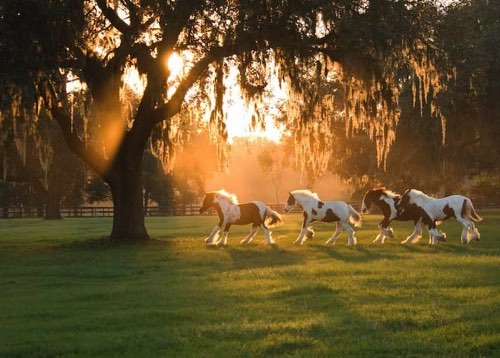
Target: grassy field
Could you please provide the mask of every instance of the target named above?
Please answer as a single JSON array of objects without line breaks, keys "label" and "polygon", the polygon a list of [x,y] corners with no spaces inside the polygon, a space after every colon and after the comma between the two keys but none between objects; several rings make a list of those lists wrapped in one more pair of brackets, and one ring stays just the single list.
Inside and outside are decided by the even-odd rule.
[{"label": "grassy field", "polygon": [[448,233],[448,242],[437,246],[427,246],[427,236],[416,245],[405,246],[398,243],[412,230],[410,223],[395,223],[396,238],[381,246],[373,244],[378,216],[366,216],[363,228],[358,230],[358,247],[346,247],[346,233],[342,234],[335,246],[324,246],[324,241],[333,233],[330,225],[315,225],[317,236],[300,248],[291,244],[298,234],[300,216],[286,216],[287,224],[274,230],[275,247],[264,246],[261,232],[247,248],[238,245],[250,227],[233,227],[229,236],[229,247],[216,249],[206,247],[203,240],[216,222],[216,217],[147,218],[148,231],[156,240],[147,245],[112,246],[102,237],[110,231],[111,219],[67,219],[55,222],[28,219],[0,221],[0,356],[5,357],[186,357],[284,356],[307,357],[390,357],[397,356],[500,357],[500,211],[484,213],[485,221],[479,225],[482,235],[481,241],[470,245],[460,245],[460,225],[453,221],[445,222],[440,228]]}]

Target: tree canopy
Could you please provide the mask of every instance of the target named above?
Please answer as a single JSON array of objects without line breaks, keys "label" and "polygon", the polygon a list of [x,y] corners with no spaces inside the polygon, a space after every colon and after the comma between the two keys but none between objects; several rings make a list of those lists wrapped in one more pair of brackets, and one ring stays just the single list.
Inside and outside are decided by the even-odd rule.
[{"label": "tree canopy", "polygon": [[[2,106],[0,112],[2,131],[7,132],[6,117],[28,128],[46,111],[58,124],[70,149],[107,182],[111,189],[115,210],[112,239],[148,238],[142,216],[142,161],[144,149],[149,148],[162,160],[167,160],[186,123],[208,120],[212,135],[220,145],[220,159],[226,157],[224,143],[227,138],[224,105],[230,71],[238,69],[237,83],[253,108],[255,125],[262,125],[265,108],[264,100],[278,83],[289,95],[283,110],[296,142],[296,155],[318,172],[326,170],[335,121],[341,121],[345,132],[350,134],[357,130],[365,130],[375,143],[378,165],[385,164],[400,116],[399,97],[405,83],[411,87],[414,105],[430,107],[433,116],[441,117],[443,129],[445,122],[434,99],[443,89],[447,74],[437,69],[436,59],[441,50],[434,31],[439,12],[433,1],[401,0],[303,0],[203,0],[181,1],[119,0],[61,1],[55,0],[28,0],[19,2],[4,2],[0,7],[1,28],[0,43],[4,56],[1,65]],[[176,76],[166,64],[175,53],[183,59],[183,68]],[[128,73],[136,69],[143,87],[135,92],[127,82]],[[70,91],[69,82],[77,80],[82,85]]]}]

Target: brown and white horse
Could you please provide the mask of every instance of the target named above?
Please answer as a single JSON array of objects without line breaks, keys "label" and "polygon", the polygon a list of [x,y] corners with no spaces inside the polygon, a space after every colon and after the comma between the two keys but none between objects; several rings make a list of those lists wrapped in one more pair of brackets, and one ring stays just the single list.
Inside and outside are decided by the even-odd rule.
[{"label": "brown and white horse", "polygon": [[463,244],[471,242],[472,240],[479,241],[480,234],[473,221],[481,221],[482,219],[475,211],[474,207],[470,199],[461,195],[453,195],[440,198],[434,198],[429,196],[422,192],[415,189],[411,189],[406,191],[396,205],[397,210],[403,214],[409,211],[419,211],[421,215],[423,223],[428,226],[429,232],[431,236],[430,243],[435,244],[439,241],[446,241],[446,234],[439,232],[436,228],[436,222],[445,220],[449,218],[453,217],[464,226],[461,236],[461,240]]},{"label": "brown and white horse", "polygon": [[356,241],[355,232],[349,224],[349,222],[357,226],[361,226],[361,217],[352,206],[342,201],[321,201],[316,193],[306,190],[295,190],[290,193],[286,204],[284,208],[285,212],[290,212],[296,205],[303,209],[303,220],[302,229],[294,244],[302,244],[306,238],[312,238],[314,232],[309,226],[312,222],[319,221],[328,223],[332,222],[336,222],[336,230],[332,237],[325,244],[334,244],[343,229],[348,233],[348,246],[356,245]]},{"label": "brown and white horse", "polygon": [[389,190],[384,187],[379,187],[367,191],[363,198],[361,208],[361,212],[366,214],[369,210],[372,204],[373,204],[380,208],[384,217],[382,221],[378,225],[380,232],[373,242],[376,243],[384,243],[385,238],[394,238],[393,228],[388,227],[393,220],[400,221],[413,221],[415,226],[412,234],[405,239],[402,243],[415,243],[419,241],[422,236],[422,224],[420,212],[409,208],[403,213],[397,211],[396,206],[402,196]]},{"label": "brown and white horse", "polygon": [[[283,223],[281,216],[259,200],[249,203],[239,204],[236,196],[223,190],[213,192],[207,193],[203,201],[202,207],[200,209],[200,213],[207,211],[211,206],[217,211],[219,218],[219,222],[205,241],[208,244],[223,245],[227,245],[227,239],[229,228],[233,225],[241,225],[252,224],[252,228],[249,234],[245,239],[241,241],[241,244],[248,244],[254,237],[259,226],[264,233],[266,244],[273,244],[276,242],[271,238],[271,233],[268,227]],[[222,235],[219,234],[222,229],[223,231]]]}]

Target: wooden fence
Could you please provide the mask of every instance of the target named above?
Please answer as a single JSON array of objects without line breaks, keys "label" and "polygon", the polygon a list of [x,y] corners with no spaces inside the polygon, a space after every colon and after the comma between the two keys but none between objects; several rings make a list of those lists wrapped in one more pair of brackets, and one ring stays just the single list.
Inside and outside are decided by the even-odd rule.
[{"label": "wooden fence", "polygon": [[[177,205],[172,207],[154,206],[149,206],[145,211],[145,216],[184,216],[207,215],[216,215],[216,211],[212,209],[203,214],[199,214],[200,205]],[[67,208],[61,208],[61,217],[113,217],[113,207],[111,206],[106,207],[84,206],[85,207]],[[45,208],[7,207],[2,208],[0,218],[6,219],[13,218],[43,218],[45,213]],[[284,205],[280,204],[271,204],[270,207],[279,212],[283,212]]]},{"label": "wooden fence", "polygon": [[[185,216],[208,215],[216,215],[215,210],[211,209],[206,213],[202,214],[199,213],[200,205],[177,205],[172,207],[154,206],[149,206],[145,212],[145,216]],[[61,217],[113,217],[113,207],[84,206],[73,208],[61,208]],[[45,213],[45,208],[3,207],[1,211],[0,219],[21,218],[43,218]],[[500,208],[500,202],[473,202],[477,210]],[[274,210],[283,213],[284,204],[270,204],[269,206]],[[359,212],[360,208],[360,203],[350,203]],[[297,208],[294,212],[300,212]]]}]

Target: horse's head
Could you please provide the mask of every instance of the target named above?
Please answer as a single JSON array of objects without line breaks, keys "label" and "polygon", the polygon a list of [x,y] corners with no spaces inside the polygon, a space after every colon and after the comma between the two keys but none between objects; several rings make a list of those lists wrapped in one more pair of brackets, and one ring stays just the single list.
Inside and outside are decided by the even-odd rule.
[{"label": "horse's head", "polygon": [[211,192],[213,193],[208,193],[206,194],[199,212],[202,213],[206,212],[209,208],[213,206],[215,197],[215,193]]},{"label": "horse's head", "polygon": [[368,213],[369,210],[374,199],[374,195],[377,193],[372,189],[366,192],[363,198],[361,206],[361,212],[365,214]]},{"label": "horse's head", "polygon": [[379,201],[382,195],[386,195],[387,190],[383,187],[379,188],[377,188],[368,190],[365,194],[363,198],[361,208],[361,212],[365,214],[368,213],[372,203]]},{"label": "horse's head", "polygon": [[289,193],[289,196],[285,205],[284,210],[287,214],[288,213],[297,205],[295,198],[292,193]]}]

